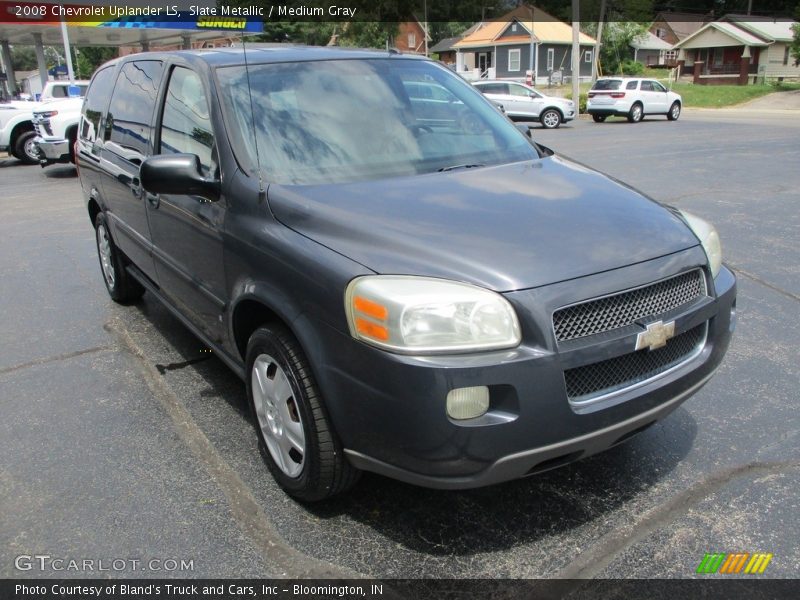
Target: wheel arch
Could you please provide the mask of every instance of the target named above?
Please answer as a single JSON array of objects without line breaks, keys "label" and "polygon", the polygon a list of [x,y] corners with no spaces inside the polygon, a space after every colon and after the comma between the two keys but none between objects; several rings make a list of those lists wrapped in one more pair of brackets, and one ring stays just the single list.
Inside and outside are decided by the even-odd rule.
[{"label": "wheel arch", "polygon": [[9,147],[13,148],[21,134],[31,131],[35,131],[32,121],[26,120],[18,123],[12,128],[11,133],[9,139]]}]

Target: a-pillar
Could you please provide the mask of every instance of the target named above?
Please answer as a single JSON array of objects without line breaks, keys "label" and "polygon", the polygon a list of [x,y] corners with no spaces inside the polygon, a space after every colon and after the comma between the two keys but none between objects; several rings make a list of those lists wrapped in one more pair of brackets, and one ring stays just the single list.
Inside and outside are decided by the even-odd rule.
[{"label": "a-pillar", "polygon": [[2,57],[6,72],[7,78],[7,84],[9,92],[12,96],[16,94],[17,90],[15,74],[11,58],[10,46],[7,40],[3,40],[0,44],[0,51],[2,51]]},{"label": "a-pillar", "polygon": [[38,66],[42,89],[43,91],[48,81],[48,74],[47,65],[44,52],[44,48],[41,33],[33,33],[35,52]]}]

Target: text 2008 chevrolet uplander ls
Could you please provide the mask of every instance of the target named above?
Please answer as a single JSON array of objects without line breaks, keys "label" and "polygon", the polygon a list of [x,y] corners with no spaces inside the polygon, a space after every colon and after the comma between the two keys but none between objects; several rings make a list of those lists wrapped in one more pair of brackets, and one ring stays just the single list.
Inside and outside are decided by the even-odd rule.
[{"label": "text 2008 chevrolet uplander ls", "polygon": [[[390,53],[304,48],[134,54],[107,64],[94,75],[84,108],[76,150],[106,286],[115,301],[132,302],[147,290],[162,301],[244,380],[266,463],[281,487],[302,500],[320,500],[349,488],[363,469],[432,488],[469,488],[533,474],[609,448],[663,418],[710,379],[727,349],[735,323],[735,276],[722,265],[718,234],[706,221],[657,203],[614,180],[534,144],[467,83],[433,61]],[[430,102],[431,85],[451,100]]]}]

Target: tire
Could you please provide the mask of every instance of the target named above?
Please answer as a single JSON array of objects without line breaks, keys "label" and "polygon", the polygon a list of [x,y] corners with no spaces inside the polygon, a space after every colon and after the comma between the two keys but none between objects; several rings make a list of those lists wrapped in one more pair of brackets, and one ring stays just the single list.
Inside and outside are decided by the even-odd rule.
[{"label": "tire", "polygon": [[333,428],[305,354],[294,336],[284,326],[272,324],[258,328],[249,338],[246,356],[247,375],[246,380],[248,398],[261,453],[271,474],[284,491],[300,501],[309,502],[322,501],[351,489],[360,476],[360,471],[351,465],[344,455],[341,444]]},{"label": "tire", "polygon": [[557,110],[553,109],[546,109],[539,117],[540,122],[543,128],[548,129],[554,129],[559,127],[561,123],[561,115]]},{"label": "tire", "polygon": [[681,112],[681,106],[679,102],[675,101],[671,106],[667,115],[668,120],[672,121],[676,121],[679,117]]},{"label": "tire", "polygon": [[604,115],[594,114],[593,116],[592,114],[593,121],[597,123],[601,123],[605,121],[606,119],[606,115]]},{"label": "tire", "polygon": [[25,131],[18,136],[13,149],[13,155],[26,164],[39,164],[39,157],[38,152],[33,141],[37,134],[33,131]]},{"label": "tire", "polygon": [[637,123],[641,121],[643,117],[643,108],[641,103],[635,102],[631,108],[627,118],[630,123]]},{"label": "tire", "polygon": [[95,236],[102,276],[108,292],[113,300],[121,304],[128,304],[140,299],[145,290],[136,280],[131,277],[125,269],[122,255],[115,245],[108,230],[108,225],[104,213],[100,212],[96,215],[95,224],[96,236]]}]

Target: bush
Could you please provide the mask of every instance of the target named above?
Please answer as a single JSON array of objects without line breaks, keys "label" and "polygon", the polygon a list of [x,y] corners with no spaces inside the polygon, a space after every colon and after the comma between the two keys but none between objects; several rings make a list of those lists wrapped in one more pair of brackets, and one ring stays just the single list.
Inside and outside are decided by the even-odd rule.
[{"label": "bush", "polygon": [[621,69],[623,74],[629,76],[641,76],[644,72],[644,66],[642,63],[628,59],[625,59],[621,64]]},{"label": "bush", "polygon": [[[580,114],[585,114],[587,109],[587,92],[579,92],[579,99],[578,106]],[[572,99],[572,94],[568,93],[565,97],[568,99]]]}]

